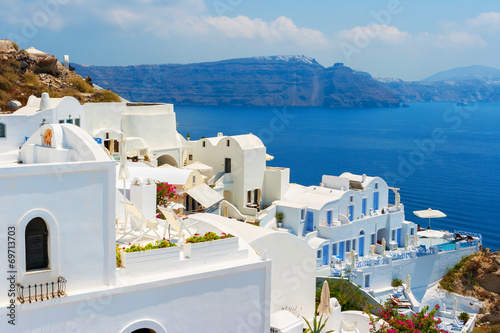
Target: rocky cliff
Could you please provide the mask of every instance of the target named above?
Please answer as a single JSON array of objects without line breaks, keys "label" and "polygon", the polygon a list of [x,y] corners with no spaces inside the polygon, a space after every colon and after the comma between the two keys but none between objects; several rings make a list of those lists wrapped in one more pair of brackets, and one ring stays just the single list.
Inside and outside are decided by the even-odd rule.
[{"label": "rocky cliff", "polygon": [[478,317],[478,326],[487,326],[490,328],[500,329],[500,250],[491,253],[489,249],[483,249],[483,250],[471,256],[465,258],[447,273],[440,282],[440,287],[446,290],[454,292],[462,295],[479,299],[484,304]]},{"label": "rocky cliff", "polygon": [[391,107],[399,105],[400,99],[380,83],[364,73],[357,72],[341,64],[326,68],[310,58],[302,56],[274,56],[228,60],[208,63],[125,66],[85,66],[75,65],[76,72],[84,76],[91,76],[97,84],[110,88],[125,98],[140,102],[164,102],[188,105],[280,106],[374,107]]},{"label": "rocky cliff", "polygon": [[44,92],[48,92],[51,97],[57,97],[72,96],[78,99],[81,103],[90,102],[120,101],[120,97],[111,91],[99,90],[94,87],[90,78],[84,79],[73,71],[67,69],[53,56],[31,48],[27,50],[19,50],[16,44],[8,40],[0,40],[0,111],[12,111],[7,102],[14,101],[18,101],[21,105],[25,105],[30,95],[40,96]]}]

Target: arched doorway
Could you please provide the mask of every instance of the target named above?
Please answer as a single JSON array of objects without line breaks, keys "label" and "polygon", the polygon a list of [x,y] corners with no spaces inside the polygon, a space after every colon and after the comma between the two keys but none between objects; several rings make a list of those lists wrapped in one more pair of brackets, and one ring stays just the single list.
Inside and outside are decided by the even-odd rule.
[{"label": "arched doorway", "polygon": [[359,242],[358,240],[359,248],[358,253],[359,257],[365,256],[364,255],[364,236],[365,234],[363,230],[361,230],[359,236]]},{"label": "arched doorway", "polygon": [[157,332],[151,329],[143,328],[135,330],[131,333],[155,333]]},{"label": "arched doorway", "polygon": [[174,157],[173,157],[170,155],[166,154],[161,156],[157,158],[158,166],[161,166],[167,164],[176,167],[178,167],[178,164]]}]

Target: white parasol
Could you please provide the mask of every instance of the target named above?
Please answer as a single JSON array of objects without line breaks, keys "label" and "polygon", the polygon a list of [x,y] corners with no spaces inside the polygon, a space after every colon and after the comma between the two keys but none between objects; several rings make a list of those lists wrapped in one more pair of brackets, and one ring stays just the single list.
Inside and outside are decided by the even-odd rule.
[{"label": "white parasol", "polygon": [[428,230],[429,228],[430,230],[430,219],[433,218],[439,218],[446,217],[446,214],[438,210],[434,210],[430,208],[426,209],[428,210],[414,211],[414,213],[415,215],[421,218],[428,218],[429,220]]},{"label": "white parasol", "polygon": [[332,309],[330,305],[330,291],[328,283],[326,279],[325,279],[323,284],[322,289],[320,300],[320,303],[318,307],[318,313],[321,314],[325,314],[327,315],[332,314]]}]

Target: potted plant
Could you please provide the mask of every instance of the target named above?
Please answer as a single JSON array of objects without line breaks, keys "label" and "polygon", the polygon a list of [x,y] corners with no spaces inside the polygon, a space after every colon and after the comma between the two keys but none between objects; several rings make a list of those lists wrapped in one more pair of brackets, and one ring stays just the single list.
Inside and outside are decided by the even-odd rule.
[{"label": "potted plant", "polygon": [[202,236],[198,234],[195,235],[186,239],[186,242],[183,246],[184,257],[187,258],[199,257],[223,254],[227,254],[238,250],[238,238],[230,234],[222,233],[220,236],[213,232],[208,232]]},{"label": "potted plant", "polygon": [[277,212],[275,215],[275,217],[277,221],[278,227],[280,227],[280,229],[283,225],[283,221],[284,215],[282,212]]},{"label": "potted plant", "polygon": [[144,266],[144,263],[153,262],[157,265],[167,264],[174,261],[178,261],[180,256],[180,250],[175,243],[172,243],[168,240],[162,239],[164,240],[158,240],[153,243],[149,243],[142,246],[129,243],[128,246],[123,247],[120,252],[120,266],[127,268],[140,268]]},{"label": "potted plant", "polygon": [[462,321],[465,325],[469,319],[470,318],[468,313],[464,312],[462,312],[458,317],[458,319]]}]

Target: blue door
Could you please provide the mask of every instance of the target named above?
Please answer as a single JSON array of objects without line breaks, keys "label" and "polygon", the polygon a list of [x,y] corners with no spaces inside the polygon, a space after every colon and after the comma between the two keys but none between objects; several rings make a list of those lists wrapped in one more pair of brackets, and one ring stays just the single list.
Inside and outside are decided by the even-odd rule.
[{"label": "blue door", "polygon": [[328,211],[327,212],[327,226],[331,226],[332,222],[332,211],[330,210]]},{"label": "blue door", "polygon": [[310,211],[308,211],[307,214],[307,230],[312,231],[314,230],[314,213]]},{"label": "blue door", "polygon": [[364,236],[360,236],[359,239],[359,247],[358,252],[359,256],[364,256]]},{"label": "blue door", "polygon": [[403,246],[402,242],[401,241],[401,233],[402,229],[400,228],[398,229],[397,230],[397,239],[398,245],[399,247]]},{"label": "blue door", "polygon": [[377,190],[375,193],[374,191],[373,208],[374,210],[378,210],[379,208],[379,193]]},{"label": "blue door", "polygon": [[349,208],[349,220],[352,221],[353,221],[354,215],[354,205],[350,205]]},{"label": "blue door", "polygon": [[329,245],[324,245],[323,248],[323,265],[329,265]]},{"label": "blue door", "polygon": [[339,250],[338,257],[342,260],[344,260],[345,248],[345,243],[346,242],[342,241],[340,242],[339,243]]},{"label": "blue door", "polygon": [[362,201],[362,214],[366,216],[367,214],[366,215],[367,203],[367,198],[363,198]]}]

